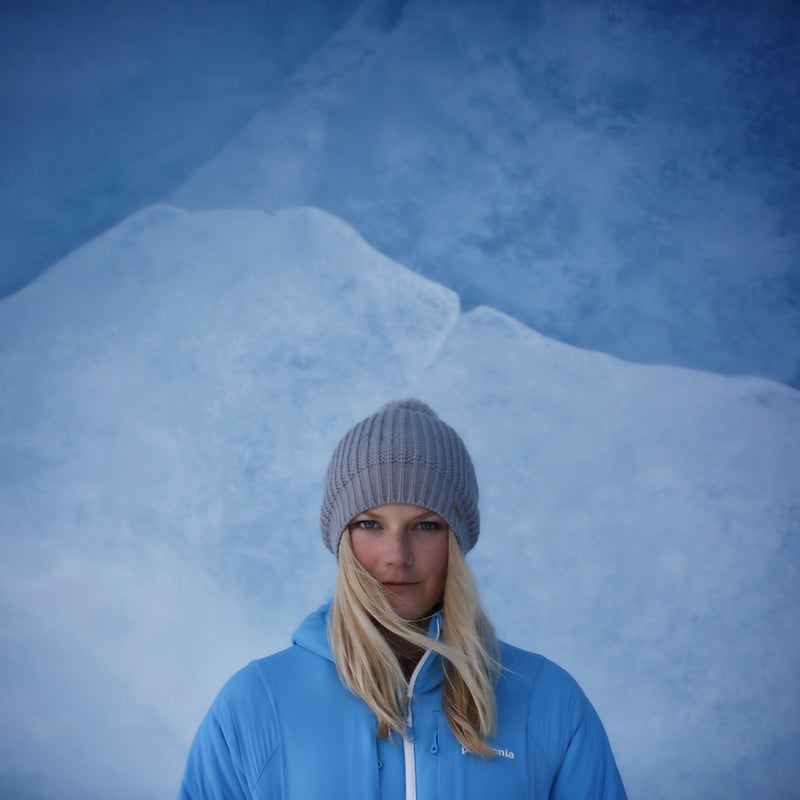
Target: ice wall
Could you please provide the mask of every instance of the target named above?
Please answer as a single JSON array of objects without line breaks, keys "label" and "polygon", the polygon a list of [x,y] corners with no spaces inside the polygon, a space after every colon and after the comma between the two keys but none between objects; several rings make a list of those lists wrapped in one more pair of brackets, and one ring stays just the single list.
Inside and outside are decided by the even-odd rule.
[{"label": "ice wall", "polygon": [[796,75],[800,70],[800,11],[791,0],[756,3],[605,2],[601,0],[514,2],[359,0],[249,0],[231,5],[205,0],[167,0],[146,6],[133,0],[41,1],[0,3],[0,166],[0,297],[17,289],[73,249],[144,206],[164,200],[195,209],[229,207],[271,210],[303,204],[329,209],[392,259],[457,291],[465,308],[490,304],[554,338],[640,362],[677,364],[729,374],[757,374],[800,387],[800,330],[797,143],[800,120]]},{"label": "ice wall", "polygon": [[558,343],[489,308],[479,308],[463,316],[432,364],[415,384],[421,392],[446,385],[447,418],[466,431],[482,482],[483,538],[473,558],[486,600],[502,636],[549,655],[572,671],[594,700],[609,730],[631,798],[796,797],[799,774],[790,753],[800,740],[796,683],[800,658],[798,639],[798,534],[800,530],[800,394],[765,380],[725,378],[678,368],[647,368]]},{"label": "ice wall", "polygon": [[798,726],[797,561],[800,407],[799,393],[766,380],[725,378],[674,368],[637,366],[560,344],[489,308],[461,315],[456,295],[386,259],[340,221],[316,210],[187,212],[164,206],[145,210],[62,261],[26,290],[0,303],[0,503],[0,698],[0,796],[36,798],[172,797],[195,726],[221,682],[246,660],[282,648],[299,619],[332,590],[335,564],[318,540],[317,511],[324,466],[335,443],[348,426],[392,397],[415,393],[460,430],[475,457],[482,493],[483,535],[471,559],[501,636],[560,661],[582,682],[606,722],[632,798],[796,797]]},{"label": "ice wall", "polygon": [[238,207],[270,210],[301,204],[320,206],[345,220],[381,252],[456,291],[467,308],[487,303],[553,338],[636,361],[677,364],[728,374],[757,374],[795,385],[800,381],[800,310],[797,293],[800,234],[794,215],[800,177],[794,157],[799,121],[796,83],[787,78],[800,69],[796,34],[800,17],[789,4],[715,6],[710,4],[572,3],[363,2],[355,15],[286,84],[280,94],[215,158],[198,170],[170,200],[188,208]]}]

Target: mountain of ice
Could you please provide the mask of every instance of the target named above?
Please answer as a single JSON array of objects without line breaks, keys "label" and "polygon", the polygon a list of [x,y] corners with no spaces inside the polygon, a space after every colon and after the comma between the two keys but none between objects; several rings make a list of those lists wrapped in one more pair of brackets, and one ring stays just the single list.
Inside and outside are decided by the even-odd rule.
[{"label": "mountain of ice", "polygon": [[800,392],[764,379],[721,377],[680,368],[637,365],[556,342],[485,306],[462,315],[455,294],[376,253],[348,224],[318,210],[188,212],[163,205],[146,209],[75,252],[0,306],[0,613],[4,655],[0,662],[0,796],[39,798],[172,797],[195,726],[224,679],[247,660],[283,647],[300,618],[332,591],[335,563],[319,541],[317,511],[326,459],[347,427],[391,397],[416,394],[460,430],[474,456],[481,488],[483,534],[470,559],[501,637],[550,656],[574,673],[601,712],[632,798],[793,797],[800,782],[798,769],[798,563]]}]

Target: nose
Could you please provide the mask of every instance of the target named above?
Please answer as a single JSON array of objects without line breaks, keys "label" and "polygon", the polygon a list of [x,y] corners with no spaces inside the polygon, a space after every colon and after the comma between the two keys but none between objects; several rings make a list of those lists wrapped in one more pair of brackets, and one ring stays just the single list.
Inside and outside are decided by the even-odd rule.
[{"label": "nose", "polygon": [[406,566],[411,563],[412,557],[409,538],[406,532],[401,530],[392,530],[387,538],[387,548],[385,556],[388,564],[399,566]]}]

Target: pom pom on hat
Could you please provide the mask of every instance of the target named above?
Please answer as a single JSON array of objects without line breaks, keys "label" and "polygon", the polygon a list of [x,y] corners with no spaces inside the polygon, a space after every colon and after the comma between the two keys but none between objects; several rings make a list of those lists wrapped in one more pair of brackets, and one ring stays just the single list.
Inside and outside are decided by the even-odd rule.
[{"label": "pom pom on hat", "polygon": [[423,402],[413,398],[407,399],[398,400],[388,402],[382,406],[378,413],[393,409],[405,409],[426,414],[438,420],[436,412]]}]

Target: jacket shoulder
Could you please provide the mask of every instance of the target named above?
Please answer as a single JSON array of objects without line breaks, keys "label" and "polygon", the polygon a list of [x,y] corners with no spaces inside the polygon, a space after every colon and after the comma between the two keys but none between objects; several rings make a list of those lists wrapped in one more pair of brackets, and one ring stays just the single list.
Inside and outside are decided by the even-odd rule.
[{"label": "jacket shoulder", "polygon": [[516,705],[526,717],[525,723],[529,738],[535,744],[552,768],[556,767],[574,735],[582,723],[589,705],[586,696],[575,679],[565,669],[543,656],[501,642],[501,673],[497,689],[498,707]]},{"label": "jacket shoulder", "polygon": [[550,699],[579,709],[587,702],[586,697],[576,680],[564,669],[554,662],[539,654],[527,651],[504,642],[500,642],[501,682],[505,679],[514,682],[522,682],[528,686],[533,695]]},{"label": "jacket shoulder", "polygon": [[239,797],[239,790],[248,796],[259,776],[280,747],[280,737],[275,698],[279,694],[282,681],[288,681],[298,672],[298,661],[304,660],[299,648],[291,647],[275,654],[251,662],[239,670],[226,681],[212,703],[198,729],[190,751],[184,776],[185,796],[201,795]]},{"label": "jacket shoulder", "polygon": [[211,711],[218,716],[228,717],[241,723],[253,717],[263,725],[264,718],[275,718],[276,702],[287,684],[295,685],[311,669],[322,666],[321,659],[300,647],[294,645],[276,653],[250,662],[227,680],[211,707]]},{"label": "jacket shoulder", "polygon": [[498,687],[498,707],[502,696],[506,705],[521,701],[522,686],[526,695],[526,726],[529,740],[536,748],[556,778],[550,796],[556,800],[584,797],[624,800],[625,793],[604,728],[594,708],[577,682],[566,670],[543,656],[501,643],[502,672]]}]

